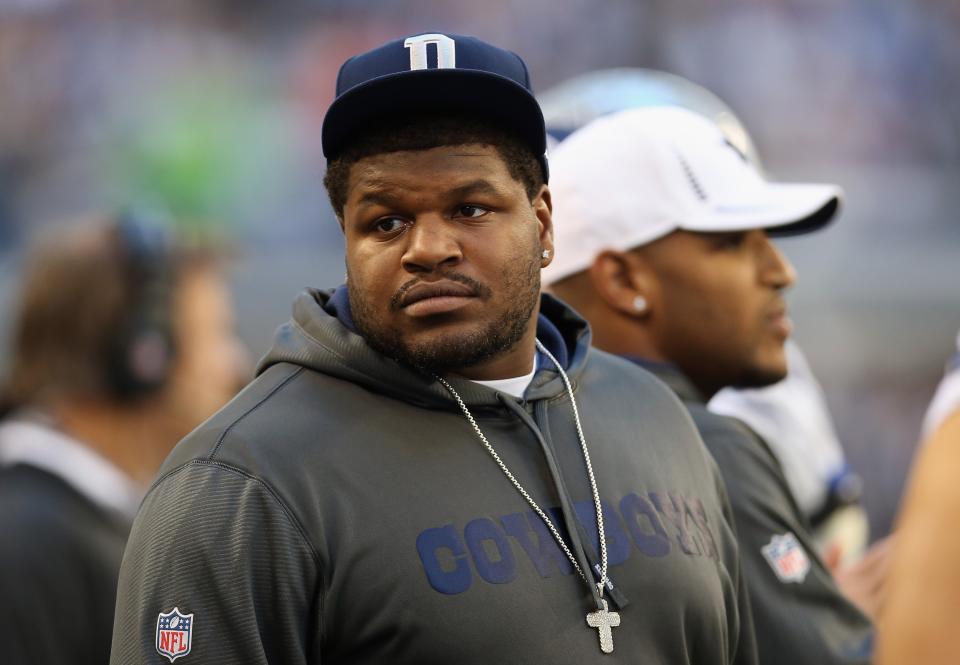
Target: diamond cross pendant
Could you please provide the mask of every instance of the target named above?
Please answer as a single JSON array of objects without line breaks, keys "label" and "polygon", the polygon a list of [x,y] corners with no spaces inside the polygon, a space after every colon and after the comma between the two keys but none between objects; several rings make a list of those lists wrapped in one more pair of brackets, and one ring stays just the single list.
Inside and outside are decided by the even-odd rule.
[{"label": "diamond cross pendant", "polygon": [[608,605],[606,600],[601,599],[602,609],[586,614],[586,621],[589,627],[598,628],[601,652],[610,654],[613,650],[612,628],[620,625],[620,618],[619,613],[608,611]]}]

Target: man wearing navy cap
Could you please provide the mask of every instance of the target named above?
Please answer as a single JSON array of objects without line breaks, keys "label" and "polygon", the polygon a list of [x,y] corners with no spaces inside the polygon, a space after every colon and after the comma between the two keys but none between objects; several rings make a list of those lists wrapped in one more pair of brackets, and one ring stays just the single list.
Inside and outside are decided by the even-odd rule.
[{"label": "man wearing navy cap", "polygon": [[330,291],[304,291],[246,391],[176,447],[140,509],[121,572],[112,662],[304,663],[754,663],[756,645],[720,477],[678,400],[644,371],[590,348],[590,330],[579,316],[554,298],[539,295],[540,271],[554,259],[543,119],[518,56],[469,37],[428,33],[402,39],[350,59],[340,69],[336,98],[323,123],[323,147],[329,163],[325,183],[345,237],[348,283]]}]

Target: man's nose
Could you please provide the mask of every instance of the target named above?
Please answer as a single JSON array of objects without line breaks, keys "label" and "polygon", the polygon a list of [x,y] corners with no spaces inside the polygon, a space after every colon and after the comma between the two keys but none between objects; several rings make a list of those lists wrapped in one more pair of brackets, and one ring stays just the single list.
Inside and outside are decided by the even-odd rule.
[{"label": "man's nose", "polygon": [[448,221],[437,215],[430,215],[418,218],[406,235],[407,243],[401,262],[404,269],[412,273],[431,272],[443,267],[448,267],[458,264],[463,258],[462,248],[453,225]]},{"label": "man's nose", "polygon": [[764,233],[764,242],[761,251],[761,275],[764,283],[778,289],[785,289],[794,284],[797,278],[797,273],[791,262],[771,240]]}]

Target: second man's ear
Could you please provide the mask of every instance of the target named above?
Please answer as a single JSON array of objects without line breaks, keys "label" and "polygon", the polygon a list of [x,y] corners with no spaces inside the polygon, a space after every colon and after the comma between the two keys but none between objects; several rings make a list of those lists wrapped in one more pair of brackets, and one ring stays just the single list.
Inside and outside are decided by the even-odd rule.
[{"label": "second man's ear", "polygon": [[612,250],[605,250],[596,256],[590,268],[590,275],[594,290],[607,306],[626,316],[637,318],[649,316],[653,302],[653,287],[654,281],[649,269],[641,258],[632,253]]}]

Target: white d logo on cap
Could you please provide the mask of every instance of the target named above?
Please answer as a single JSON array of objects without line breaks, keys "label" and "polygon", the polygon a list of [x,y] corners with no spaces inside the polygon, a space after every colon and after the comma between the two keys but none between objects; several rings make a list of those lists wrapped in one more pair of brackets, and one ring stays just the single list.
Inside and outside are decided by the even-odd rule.
[{"label": "white d logo on cap", "polygon": [[425,34],[408,38],[404,41],[404,47],[410,49],[410,70],[417,70],[428,69],[428,44],[435,44],[437,49],[437,68],[441,69],[448,68],[455,68],[455,41],[446,35],[440,34]]}]

